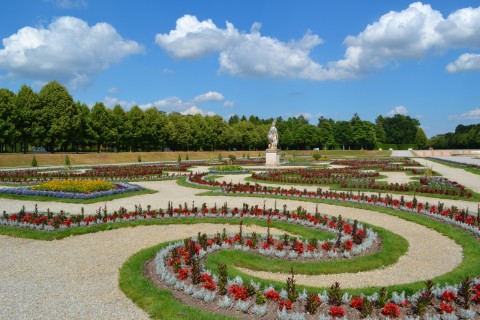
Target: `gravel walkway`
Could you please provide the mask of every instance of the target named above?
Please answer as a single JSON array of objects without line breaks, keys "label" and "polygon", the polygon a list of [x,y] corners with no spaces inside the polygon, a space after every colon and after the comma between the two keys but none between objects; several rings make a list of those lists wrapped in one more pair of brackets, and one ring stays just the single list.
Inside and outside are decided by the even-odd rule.
[{"label": "gravel walkway", "polygon": [[456,181],[460,183],[470,189],[471,189],[477,193],[480,193],[480,176],[466,171],[462,169],[456,168],[451,167],[421,158],[413,158],[422,165],[432,167],[433,170],[438,172],[442,174],[446,178],[450,180]]},{"label": "gravel walkway", "polygon": [[[140,227],[116,230],[68,238],[60,241],[46,242],[0,236],[2,255],[0,262],[0,277],[2,281],[0,318],[31,319],[58,319],[60,314],[62,319],[86,318],[91,319],[140,319],[148,317],[125,297],[118,287],[118,270],[127,258],[141,249],[165,241],[182,238],[201,232],[213,233],[220,230],[220,226],[204,224],[195,226],[183,225]],[[387,228],[405,237],[409,242],[409,250],[396,264],[382,269],[350,275],[344,274],[326,276],[298,277],[299,283],[311,285],[328,285],[339,280],[344,288],[374,285],[384,285],[425,280],[452,270],[462,259],[462,248],[449,239],[429,229],[394,217],[365,210],[319,204],[319,211],[349,218],[354,218]],[[241,206],[243,202],[254,205],[273,207],[275,199],[194,196],[202,190],[180,187],[173,181],[138,183],[145,187],[159,190],[159,193],[115,200],[108,203],[109,211],[122,206],[131,209],[140,202],[144,208],[148,205],[165,208],[170,199],[175,204],[194,201],[197,206],[204,202],[210,206],[227,202],[229,206]],[[40,210],[50,209],[56,211],[63,209],[70,212],[79,212],[82,205],[48,202],[43,202],[38,204]],[[1,207],[8,211],[14,211],[24,204],[31,210],[35,203],[26,201],[2,200]],[[315,210],[315,204],[290,200],[277,200],[279,209],[285,204],[291,209],[301,205],[311,211]],[[87,213],[95,210],[103,204],[84,205]],[[285,280],[285,275],[260,274],[264,277]]]}]

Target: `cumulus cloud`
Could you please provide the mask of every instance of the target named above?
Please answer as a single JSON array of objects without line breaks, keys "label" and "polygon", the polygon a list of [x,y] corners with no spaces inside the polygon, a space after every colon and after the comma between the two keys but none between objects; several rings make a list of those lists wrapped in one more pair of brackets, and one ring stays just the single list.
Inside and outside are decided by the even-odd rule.
[{"label": "cumulus cloud", "polygon": [[64,9],[79,8],[88,6],[87,5],[87,1],[85,0],[45,0],[55,5],[57,7]]},{"label": "cumulus cloud", "polygon": [[224,107],[229,108],[234,107],[235,105],[235,101],[225,101],[224,103]]},{"label": "cumulus cloud", "polygon": [[180,98],[175,96],[169,97],[162,99],[149,103],[139,105],[139,107],[143,109],[147,109],[151,107],[155,107],[162,111],[169,112],[178,112],[182,114],[192,114],[213,115],[216,113],[212,112],[205,112],[196,105],[199,104],[215,101],[220,101],[224,99],[223,94],[215,91],[210,91],[203,94],[201,94],[189,100],[183,100]]},{"label": "cumulus cloud", "polygon": [[387,113],[387,116],[391,117],[395,115],[396,114],[406,115],[408,114],[408,110],[405,106],[401,105],[395,107]]},{"label": "cumulus cloud", "polygon": [[25,27],[9,37],[2,40],[4,48],[0,50],[0,68],[7,71],[9,77],[15,77],[31,79],[38,81],[49,81],[53,79],[67,84],[74,89],[88,86],[98,73],[127,56],[143,52],[142,46],[134,41],[123,39],[109,23],[100,23],[90,26],[84,21],[74,17],[65,16],[53,20],[47,28],[42,27]]},{"label": "cumulus cloud", "polygon": [[213,91],[209,91],[209,92],[196,96],[193,100],[194,103],[201,103],[213,101],[220,101],[224,99],[224,97],[221,93]]},{"label": "cumulus cloud", "polygon": [[466,53],[468,54],[463,54],[455,61],[447,65],[447,71],[451,73],[454,73],[468,71],[480,71],[480,54],[470,54]]},{"label": "cumulus cloud", "polygon": [[199,114],[203,116],[207,115],[212,116],[216,114],[213,112],[206,112],[200,108],[196,106],[191,106],[191,107],[181,113],[181,114],[186,115],[194,115]]},{"label": "cumulus cloud", "polygon": [[324,114],[321,113],[313,114],[306,112],[302,112],[304,113],[297,114],[295,117],[297,118],[301,116],[302,116],[307,120],[310,122],[319,118]]},{"label": "cumulus cloud", "polygon": [[[198,58],[207,54],[219,53],[219,70],[234,75],[261,77],[276,77],[297,78],[313,80],[336,80],[353,79],[369,74],[372,70],[384,67],[396,61],[420,59],[431,53],[441,53],[449,49],[480,49],[480,8],[464,8],[453,12],[446,17],[429,5],[418,1],[401,11],[389,11],[356,35],[350,35],[345,38],[346,51],[342,59],[332,61],[322,64],[313,60],[310,55],[311,50],[324,42],[319,36],[308,32],[300,39],[286,42],[260,34],[260,23],[253,23],[249,33],[242,32],[235,28],[232,23],[226,22],[226,28],[219,28],[210,20],[199,21],[195,16],[186,15],[178,19],[175,28],[168,33],[156,35],[156,43],[162,48],[176,58]],[[471,55],[462,58],[473,62],[463,64],[463,70],[458,66],[449,68],[450,72],[469,70],[477,70],[478,62],[473,63],[475,56]]]},{"label": "cumulus cloud", "polygon": [[475,120],[480,119],[480,108],[475,108],[477,109],[473,109],[465,113],[458,115],[453,115],[449,116],[449,120]]},{"label": "cumulus cloud", "polygon": [[135,105],[137,105],[138,104],[134,101],[128,101],[120,100],[114,97],[106,96],[103,102],[106,107],[111,108],[112,108],[118,104],[119,105],[126,109],[129,109]]},{"label": "cumulus cloud", "polygon": [[108,89],[107,92],[113,94],[115,94],[119,92],[119,89],[116,87],[112,87]]}]

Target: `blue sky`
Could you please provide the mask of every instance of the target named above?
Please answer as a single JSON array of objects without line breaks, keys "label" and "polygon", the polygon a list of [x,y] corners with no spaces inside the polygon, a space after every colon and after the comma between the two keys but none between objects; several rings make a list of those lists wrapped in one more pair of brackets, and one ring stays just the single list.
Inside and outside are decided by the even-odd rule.
[{"label": "blue sky", "polygon": [[67,86],[75,99],[90,105],[100,101],[111,107],[118,103],[128,110],[134,104],[143,108],[154,107],[167,112],[218,114],[227,119],[231,114],[254,115],[264,118],[281,116],[285,118],[302,114],[315,124],[320,115],[337,120],[349,120],[356,111],[364,119],[373,121],[377,115],[405,114],[418,118],[428,136],[453,131],[458,124],[480,123],[480,1],[433,1],[427,2],[355,0],[317,1],[203,1],[17,0],[2,4],[0,15],[0,86],[16,91],[25,83],[37,90],[48,81],[56,80]]}]

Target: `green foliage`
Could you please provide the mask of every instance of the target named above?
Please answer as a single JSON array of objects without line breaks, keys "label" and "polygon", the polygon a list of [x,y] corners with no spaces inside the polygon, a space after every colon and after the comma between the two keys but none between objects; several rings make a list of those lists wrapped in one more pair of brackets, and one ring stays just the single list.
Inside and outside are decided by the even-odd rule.
[{"label": "green foliage", "polygon": [[182,160],[182,158],[180,154],[179,153],[177,160],[177,162],[181,162]]},{"label": "green foliage", "polygon": [[258,305],[264,305],[266,302],[266,298],[262,291],[261,292],[260,290],[256,292],[256,298],[255,303]]},{"label": "green foliage", "polygon": [[362,303],[361,316],[362,319],[366,318],[372,315],[373,313],[373,302],[365,298]]},{"label": "green foliage", "polygon": [[337,282],[335,282],[335,284],[331,286],[328,292],[329,302],[328,302],[330,305],[339,306],[342,304],[342,294],[343,296],[340,286],[341,285]]},{"label": "green foliage", "polygon": [[218,267],[218,273],[219,277],[218,284],[218,290],[220,295],[225,295],[227,292],[226,285],[227,287],[228,273],[227,266],[224,264],[219,264]]},{"label": "green foliage", "polygon": [[296,281],[294,278],[294,273],[293,268],[292,266],[290,273],[291,273],[291,277],[287,278],[286,285],[286,289],[288,296],[288,300],[292,302],[294,302],[296,301],[298,297],[298,293],[296,287]]},{"label": "green foliage", "polygon": [[32,167],[37,167],[38,165],[38,163],[35,156],[33,156],[31,164]]},{"label": "green foliage", "polygon": [[479,124],[465,125],[460,124],[456,127],[455,132],[451,132],[435,136],[430,139],[429,143],[433,148],[438,149],[480,149],[480,122]]},{"label": "green foliage", "polygon": [[463,298],[463,307],[464,309],[468,309],[470,308],[472,293],[471,287],[472,285],[472,279],[467,275],[461,283],[460,286],[458,293],[459,297]]},{"label": "green foliage", "polygon": [[240,165],[234,165],[231,164],[227,165],[223,165],[215,166],[214,169],[216,171],[228,172],[229,171],[242,171],[243,169],[244,168]]},{"label": "green foliage", "polygon": [[316,313],[317,310],[321,303],[321,302],[319,299],[317,294],[313,292],[312,292],[308,294],[305,308],[306,312],[312,315]]},{"label": "green foliage", "polygon": [[323,156],[319,153],[313,153],[312,156],[315,161],[317,161]]},{"label": "green foliage", "polygon": [[138,162],[142,162],[142,159],[140,155],[138,155],[137,160]]},{"label": "green foliage", "polygon": [[68,155],[66,155],[64,161],[65,166],[70,167],[71,165],[70,159],[69,159]]},{"label": "green foliage", "polygon": [[187,162],[189,159],[189,155],[187,153],[185,159]]}]

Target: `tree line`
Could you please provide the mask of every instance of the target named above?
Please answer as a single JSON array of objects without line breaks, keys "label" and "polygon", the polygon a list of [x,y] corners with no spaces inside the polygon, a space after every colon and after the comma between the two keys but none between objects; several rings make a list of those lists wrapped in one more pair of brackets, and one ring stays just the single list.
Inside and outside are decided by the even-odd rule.
[{"label": "tree line", "polygon": [[461,124],[456,127],[455,132],[451,132],[444,134],[437,135],[431,138],[430,142],[432,147],[438,149],[480,149],[480,124],[464,125]]},{"label": "tree line", "polygon": [[[249,117],[234,115],[227,121],[220,116],[185,115],[175,112],[168,114],[153,107],[143,110],[135,105],[129,110],[124,110],[119,104],[110,109],[99,101],[91,108],[84,103],[74,101],[67,89],[56,81],[47,83],[38,93],[25,84],[15,93],[7,89],[0,89],[0,152],[28,152],[33,147],[41,147],[50,152],[61,151],[65,152],[94,151],[158,151],[171,150],[175,151],[204,150],[264,150],[267,146],[267,134],[273,118],[261,119],[253,115]],[[428,146],[428,140],[417,119],[398,114],[391,117],[378,116],[374,123],[362,119],[356,114],[348,121],[337,121],[321,117],[316,125],[312,124],[303,116],[289,118],[285,120],[280,117],[276,119],[280,147],[285,150],[296,150],[317,148],[326,149],[374,149],[386,144],[415,144],[422,148]]]}]

